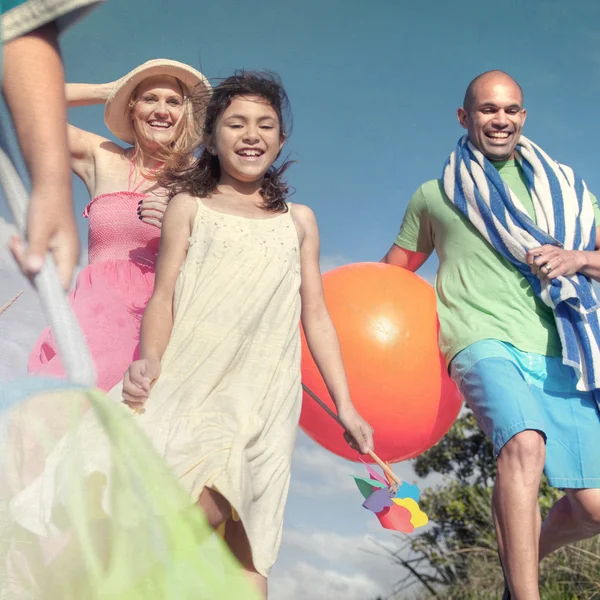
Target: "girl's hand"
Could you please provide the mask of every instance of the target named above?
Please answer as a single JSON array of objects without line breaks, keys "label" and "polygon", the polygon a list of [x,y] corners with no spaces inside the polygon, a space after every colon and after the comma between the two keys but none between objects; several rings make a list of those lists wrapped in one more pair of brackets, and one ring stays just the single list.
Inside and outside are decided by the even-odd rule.
[{"label": "girl's hand", "polygon": [[138,202],[138,218],[145,223],[149,224],[161,229],[164,214],[168,205],[168,199],[154,196],[150,196]]},{"label": "girl's hand", "polygon": [[347,442],[353,449],[357,450],[363,454],[366,454],[374,449],[374,445],[373,436],[374,430],[360,415],[356,410],[354,406],[342,409],[338,411],[338,416],[340,421],[346,430],[344,436]]},{"label": "girl's hand", "polygon": [[145,403],[148,397],[152,383],[160,375],[161,369],[160,361],[149,359],[141,359],[131,363],[125,374],[122,394],[124,402],[134,408],[138,408]]}]

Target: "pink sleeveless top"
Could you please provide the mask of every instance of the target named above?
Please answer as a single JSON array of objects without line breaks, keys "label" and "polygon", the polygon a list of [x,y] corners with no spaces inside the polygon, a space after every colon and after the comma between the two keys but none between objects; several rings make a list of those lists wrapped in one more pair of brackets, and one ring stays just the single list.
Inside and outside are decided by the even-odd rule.
[{"label": "pink sleeveless top", "polygon": [[137,211],[138,203],[149,195],[136,191],[145,182],[144,178],[131,189],[131,178],[133,171],[133,160],[131,160],[128,185],[128,190],[102,194],[92,199],[83,212],[83,217],[89,218],[88,239],[88,261],[90,265],[107,261],[127,260],[154,269],[158,251],[161,230],[138,219]]}]

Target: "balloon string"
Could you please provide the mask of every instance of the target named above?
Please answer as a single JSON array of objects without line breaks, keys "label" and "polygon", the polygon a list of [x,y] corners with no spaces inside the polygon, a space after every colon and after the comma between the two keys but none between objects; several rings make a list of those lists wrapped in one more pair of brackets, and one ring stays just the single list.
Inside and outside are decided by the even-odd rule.
[{"label": "balloon string", "polygon": [[[344,426],[335,412],[326,404],[309,388],[302,382],[302,388],[325,412],[345,430]],[[376,453],[370,450],[367,453],[397,485],[402,485],[402,480],[396,476],[396,475],[389,466],[378,457]]]}]

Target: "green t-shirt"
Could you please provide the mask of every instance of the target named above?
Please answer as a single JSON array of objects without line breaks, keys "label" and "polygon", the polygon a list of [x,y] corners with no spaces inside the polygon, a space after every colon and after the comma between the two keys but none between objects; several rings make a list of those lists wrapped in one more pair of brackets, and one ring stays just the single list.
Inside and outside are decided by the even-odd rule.
[{"label": "green t-shirt", "polygon": [[[435,249],[439,259],[439,267],[435,282],[440,329],[440,348],[448,363],[459,352],[471,344],[484,339],[497,339],[512,344],[520,350],[551,356],[561,356],[561,345],[552,311],[534,293],[526,278],[512,265],[490,246],[487,242],[445,195],[442,180],[431,180],[420,187],[411,198],[395,243],[405,249],[429,254]],[[515,160],[494,164],[504,181],[521,201],[531,217],[535,219],[533,203],[522,171]],[[592,196],[596,221],[600,225],[600,213],[596,199]]]}]

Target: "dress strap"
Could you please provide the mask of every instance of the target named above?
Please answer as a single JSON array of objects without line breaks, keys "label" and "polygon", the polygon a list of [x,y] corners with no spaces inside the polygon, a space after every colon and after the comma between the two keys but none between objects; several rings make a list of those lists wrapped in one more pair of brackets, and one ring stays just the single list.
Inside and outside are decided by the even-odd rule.
[{"label": "dress strap", "polygon": [[[134,166],[135,150],[129,162],[130,163],[128,179],[128,192],[136,193],[143,183],[144,183],[148,180],[143,177],[141,177],[140,181],[134,185],[132,189],[132,175],[134,174]],[[164,166],[164,162],[160,161],[154,169],[150,170],[150,174],[155,172]],[[134,179],[133,183],[135,183]]]},{"label": "dress strap", "polygon": [[[138,183],[131,189],[127,190],[131,192],[131,193],[135,193],[141,186],[145,181],[146,183],[146,179],[142,177]],[[130,181],[128,187],[129,188],[130,188]]]},{"label": "dress strap", "polygon": [[128,179],[128,183],[127,190],[132,192],[131,187],[131,179],[133,174],[134,168],[134,163],[133,159],[135,155],[135,150],[134,152],[131,159],[130,160],[129,170]]}]

